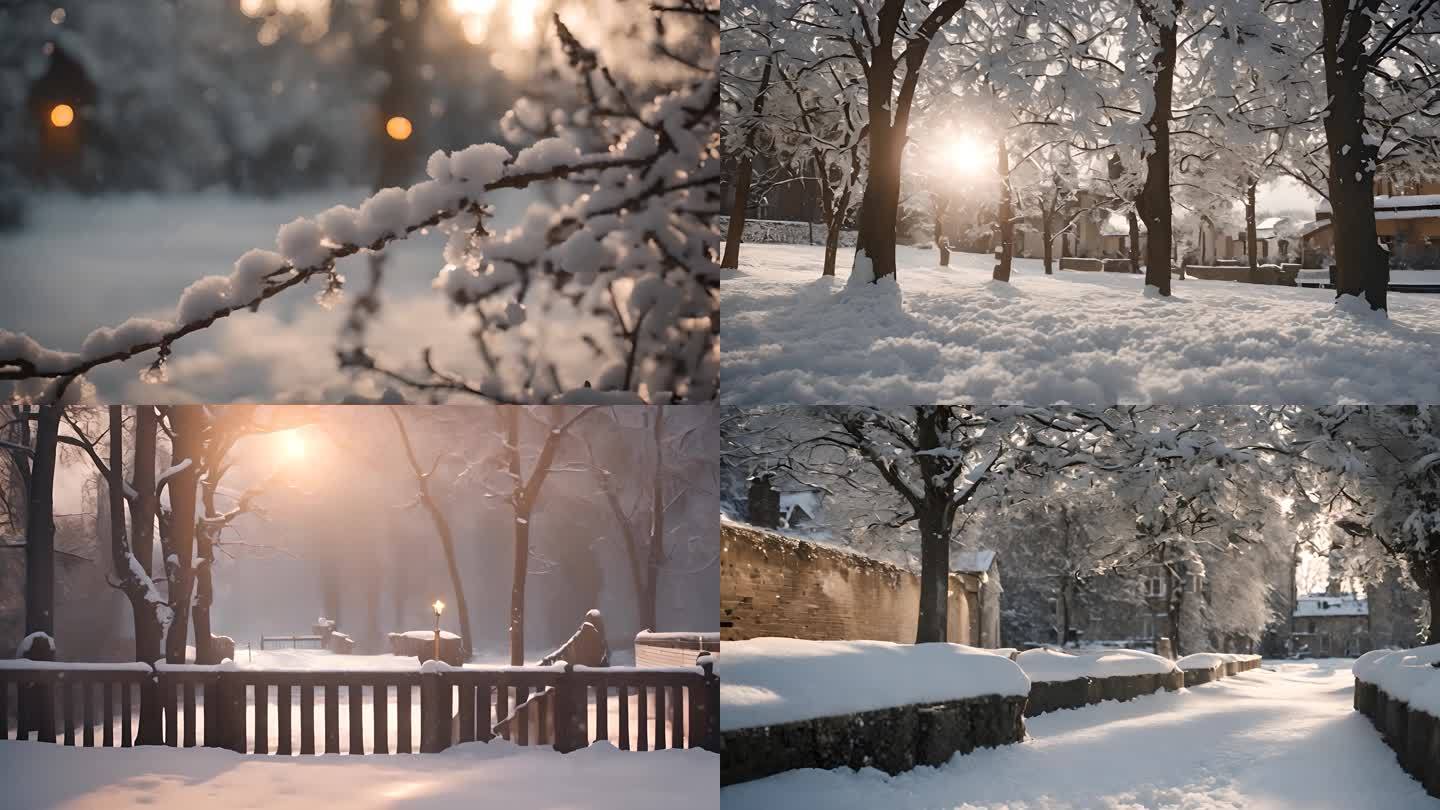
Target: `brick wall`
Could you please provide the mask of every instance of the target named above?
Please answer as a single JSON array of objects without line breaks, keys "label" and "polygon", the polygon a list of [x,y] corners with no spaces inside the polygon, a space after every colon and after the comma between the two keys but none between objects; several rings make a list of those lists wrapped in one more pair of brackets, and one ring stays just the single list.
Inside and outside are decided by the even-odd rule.
[{"label": "brick wall", "polygon": [[[920,588],[918,576],[906,569],[849,552],[732,524],[721,524],[722,550],[720,572],[722,641],[777,636],[822,640],[869,639],[908,643],[915,642]],[[975,575],[952,573],[947,628],[951,643],[978,644],[973,637],[980,581]]]}]

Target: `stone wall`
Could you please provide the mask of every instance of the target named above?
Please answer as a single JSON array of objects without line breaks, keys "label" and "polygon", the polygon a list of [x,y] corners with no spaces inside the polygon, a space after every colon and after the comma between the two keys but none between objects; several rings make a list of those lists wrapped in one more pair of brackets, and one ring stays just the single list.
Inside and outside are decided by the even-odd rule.
[{"label": "stone wall", "polygon": [[1298,273],[1300,268],[1298,264],[1287,263],[1283,265],[1265,264],[1257,266],[1257,274],[1252,283],[1248,266],[1211,266],[1189,265],[1184,268],[1187,276],[1203,279],[1286,286],[1296,286]]},{"label": "stone wall", "polygon": [[1257,668],[1261,660],[1257,658],[1230,662],[1208,669],[1177,670],[1164,674],[1101,677],[1097,678],[1087,677],[1063,681],[1032,682],[1025,713],[1026,718],[1057,710],[1079,708],[1108,700],[1126,701],[1163,690],[1172,692]]},{"label": "stone wall", "polygon": [[[773,636],[820,640],[870,639],[904,643],[914,643],[918,617],[920,578],[911,571],[861,555],[744,526],[723,523],[721,531],[722,550],[720,568],[721,641]],[[979,644],[972,636],[981,582],[975,575],[952,573],[947,621],[948,640],[954,643]]]},{"label": "stone wall", "polygon": [[721,743],[721,786],[762,778],[789,770],[804,768],[828,769],[873,767],[894,775],[921,765],[938,766],[948,761],[955,753],[966,754],[978,748],[1019,742],[1024,739],[1024,697],[1002,697],[998,695],[929,704],[917,704],[762,727],[723,731]]},{"label": "stone wall", "polygon": [[1391,698],[1376,685],[1363,682],[1356,678],[1354,693],[1354,708],[1366,716],[1381,734],[1384,740],[1396,753],[1401,767],[1424,786],[1429,795],[1440,797],[1440,720],[1425,712],[1412,709],[1403,701]]},{"label": "stone wall", "polygon": [[[747,218],[742,239],[744,243],[761,244],[806,244],[825,245],[826,227],[824,223],[811,224],[803,221],[773,220],[766,220]],[[855,247],[857,232],[853,230],[842,230],[840,236],[840,247]],[[728,228],[729,216],[717,217],[719,231],[724,234]]]}]

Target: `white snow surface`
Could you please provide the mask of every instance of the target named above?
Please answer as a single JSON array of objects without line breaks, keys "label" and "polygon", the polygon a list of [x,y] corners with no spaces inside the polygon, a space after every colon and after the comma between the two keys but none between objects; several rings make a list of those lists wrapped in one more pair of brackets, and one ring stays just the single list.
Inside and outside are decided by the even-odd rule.
[{"label": "white snow surface", "polygon": [[1028,737],[1023,743],[956,756],[940,768],[920,767],[892,778],[875,769],[801,770],[721,789],[721,804],[728,810],[824,808],[828,810],[951,808],[958,810],[1349,810],[1356,808],[1440,809],[1440,801],[1427,796],[1420,784],[1404,773],[1371,724],[1351,706],[1349,659],[1266,663],[1266,667],[1176,693],[1162,693],[1026,719]]},{"label": "white snow surface", "polygon": [[1030,681],[1015,663],[988,650],[947,643],[905,644],[869,640],[822,641],[769,637],[723,643],[716,670],[721,680],[721,729],[725,730],[772,725],[904,705],[962,699],[990,695],[1027,695]]},{"label": "white snow surface", "polygon": [[1176,661],[1177,668],[1185,670],[1212,669],[1222,664],[1241,661],[1258,659],[1260,656],[1240,654],[1218,653],[1194,653],[1186,656]]},{"label": "white snow surface", "polygon": [[1048,682],[1072,680],[1084,677],[1096,678],[1169,673],[1176,668],[1174,662],[1154,654],[1137,650],[1106,650],[1073,654],[1049,648],[1038,648],[1019,653],[1015,660],[1032,682]]},{"label": "white snow surface", "polygon": [[1351,594],[1336,596],[1316,595],[1299,597],[1294,611],[1295,617],[1342,616],[1368,616],[1368,601]]},{"label": "white snow surface", "polygon": [[698,749],[637,753],[620,751],[606,742],[564,756],[544,747],[523,748],[502,742],[464,744],[438,754],[351,757],[343,755],[280,757],[235,754],[224,750],[200,748],[179,751],[163,747],[91,749],[8,741],[0,743],[0,781],[6,785],[6,810],[52,809],[83,810],[146,806],[200,808],[289,808],[342,807],[351,810],[410,807],[429,809],[489,807],[534,810],[669,810],[677,807],[718,808],[719,755]]},{"label": "white snow surface", "polygon": [[[434,640],[434,630],[412,630],[399,634],[406,638],[413,639]],[[459,635],[448,631],[440,630],[440,637],[443,639],[460,639]]]},{"label": "white snow surface", "polygon": [[1440,644],[1405,650],[1377,650],[1366,653],[1354,662],[1353,673],[1358,680],[1376,685],[1390,697],[1408,703],[1410,707],[1440,718],[1440,665]]},{"label": "white snow surface", "polygon": [[935,251],[899,248],[899,286],[846,285],[850,257],[841,253],[838,278],[821,278],[822,246],[745,244],[738,270],[728,271],[722,283],[723,338],[722,396],[731,404],[843,402],[888,405],[954,401],[1007,401],[1084,403],[1176,402],[1215,404],[1440,401],[1440,375],[1420,372],[1415,363],[1440,355],[1440,295],[1391,293],[1389,317],[1337,304],[1332,291],[1192,279],[1174,281],[1172,298],[1144,297],[1142,275],[1057,271],[1047,278],[1039,260],[1016,259],[1012,284],[991,283],[992,256],[955,252],[950,268],[939,268]]}]

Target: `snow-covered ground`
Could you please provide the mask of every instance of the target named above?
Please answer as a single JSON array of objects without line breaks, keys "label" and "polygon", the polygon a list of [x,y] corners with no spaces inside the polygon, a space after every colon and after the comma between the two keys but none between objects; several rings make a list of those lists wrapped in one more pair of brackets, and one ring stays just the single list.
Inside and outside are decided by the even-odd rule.
[{"label": "snow-covered ground", "polygon": [[439,754],[371,757],[326,756],[283,758],[239,755],[215,749],[83,749],[24,742],[0,742],[0,785],[4,786],[3,806],[10,810],[110,810],[142,806],[185,808],[302,808],[331,807],[359,810],[421,806],[429,809],[490,807],[532,810],[654,810],[718,808],[719,755],[698,749],[641,753],[621,752],[603,743],[565,756],[548,749],[522,748],[502,743],[467,744]]},{"label": "snow-covered ground", "polygon": [[742,249],[740,270],[728,271],[722,283],[722,396],[730,403],[824,402],[893,405],[962,400],[1092,404],[1128,402],[1244,403],[1268,402],[1333,404],[1339,401],[1387,402],[1440,400],[1440,375],[1428,372],[1440,350],[1440,296],[1391,293],[1389,318],[1337,308],[1331,291],[1188,279],[1174,281],[1172,298],[1146,297],[1140,275],[1059,271],[1047,278],[1039,260],[1017,259],[1011,285],[992,283],[990,255],[955,253],[950,268],[938,268],[936,252],[900,247],[899,288],[845,291],[851,252],[842,251],[838,278],[821,279],[823,247],[747,243]]},{"label": "snow-covered ground", "polygon": [[1440,801],[1427,796],[1420,784],[1404,773],[1368,721],[1352,709],[1352,660],[1315,660],[1296,662],[1266,662],[1263,668],[1186,690],[1058,712],[1026,720],[1030,738],[1020,744],[958,756],[939,768],[922,767],[892,778],[876,770],[795,771],[722,789],[721,804],[727,810],[889,808],[937,808],[1011,810],[1159,810],[1353,810],[1357,808],[1440,808]]},{"label": "snow-covered ground", "polygon": [[[356,189],[291,195],[265,200],[215,192],[163,195],[129,194],[84,198],[59,193],[29,198],[24,229],[0,233],[0,329],[26,333],[51,348],[76,350],[92,328],[117,324],[131,316],[172,317],[181,290],[203,275],[228,273],[239,256],[253,248],[274,249],[277,229],[299,216],[311,216],[338,204],[358,205],[369,193]],[[318,284],[270,300],[258,313],[239,313],[177,343],[169,380],[173,396],[138,379],[152,357],[98,370],[88,376],[102,399],[121,402],[196,399],[218,401],[338,400],[357,386],[337,369],[333,350],[350,298],[330,310],[315,303]],[[447,302],[430,288],[443,263],[444,236],[435,232],[397,244],[390,250],[385,279],[386,304],[374,323],[371,343],[397,361],[413,362],[420,346],[436,345],[437,362],[475,371],[479,365],[464,321],[452,323]],[[497,199],[497,228],[517,223],[531,197],[516,191]],[[337,265],[355,291],[365,287],[369,260],[355,255]]]}]

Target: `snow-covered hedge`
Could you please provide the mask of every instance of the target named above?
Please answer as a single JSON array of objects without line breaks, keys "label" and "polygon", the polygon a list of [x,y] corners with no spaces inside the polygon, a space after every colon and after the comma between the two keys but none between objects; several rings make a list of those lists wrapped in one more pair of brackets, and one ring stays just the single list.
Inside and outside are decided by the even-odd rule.
[{"label": "snow-covered hedge", "polygon": [[[742,240],[746,243],[791,244],[811,244],[824,245],[826,237],[826,226],[822,223],[810,223],[798,221],[746,219]],[[857,232],[853,230],[841,230],[840,247],[855,247]],[[727,231],[730,217],[717,217],[719,230],[723,233]]]},{"label": "snow-covered hedge", "polygon": [[1354,707],[1369,718],[1384,740],[1397,754],[1401,766],[1423,784],[1430,795],[1440,797],[1440,759],[1433,753],[1440,750],[1440,644],[1405,650],[1379,650],[1366,653],[1351,668],[1355,676]]}]

